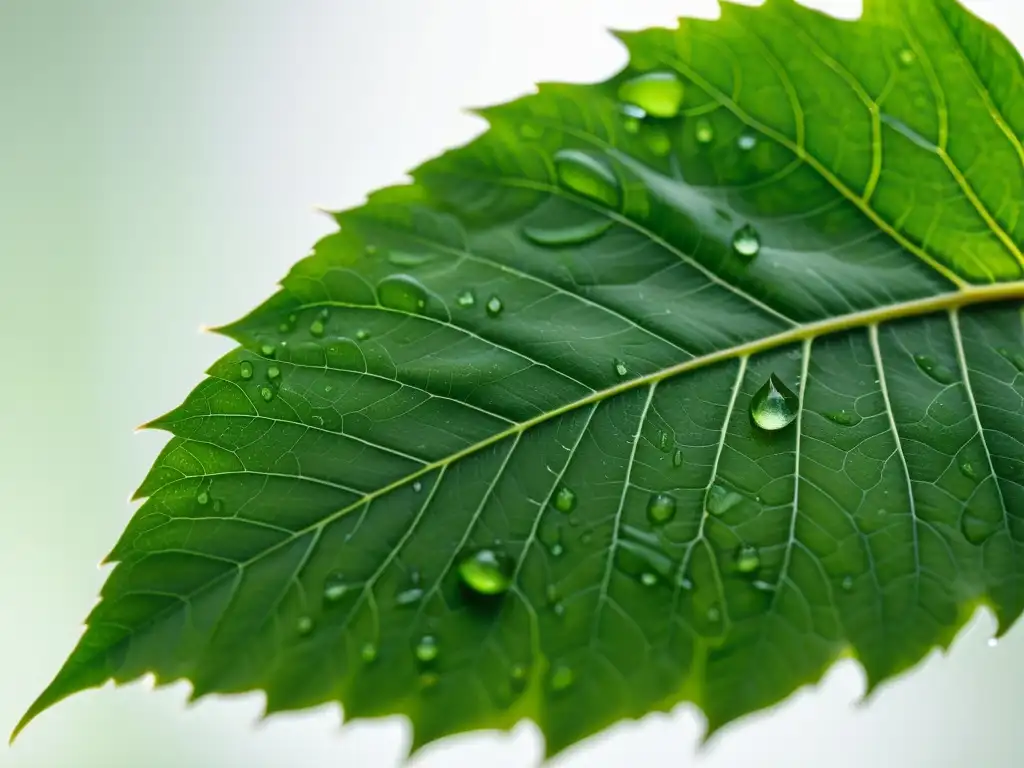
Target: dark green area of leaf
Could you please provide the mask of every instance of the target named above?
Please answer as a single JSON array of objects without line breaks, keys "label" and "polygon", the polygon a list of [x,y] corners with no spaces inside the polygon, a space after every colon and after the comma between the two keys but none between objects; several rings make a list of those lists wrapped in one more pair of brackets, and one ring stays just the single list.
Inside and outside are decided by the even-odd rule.
[{"label": "dark green area of leaf", "polygon": [[693,701],[707,714],[710,730],[784,698],[849,652],[863,664],[872,688],[949,642],[978,604],[991,605],[1004,632],[1024,608],[1024,147],[1024,66],[1006,39],[949,0],[869,0],[858,23],[837,21],[780,0],[757,9],[725,5],[721,19],[620,35],[631,55],[627,69],[604,84],[542,86],[538,94],[483,111],[492,128],[479,139],[420,167],[412,184],[375,193],[365,206],[336,215],[340,228],[293,269],[274,298],[223,331],[239,342],[179,408],[151,424],[174,435],[136,495],[145,500],[110,556],[115,566],[76,650],[21,724],[75,691],[152,672],[161,683],[188,678],[196,694],[264,690],[270,712],[340,701],[348,718],[404,713],[413,721],[416,747],[449,733],[536,720],[552,754],[617,720]]}]

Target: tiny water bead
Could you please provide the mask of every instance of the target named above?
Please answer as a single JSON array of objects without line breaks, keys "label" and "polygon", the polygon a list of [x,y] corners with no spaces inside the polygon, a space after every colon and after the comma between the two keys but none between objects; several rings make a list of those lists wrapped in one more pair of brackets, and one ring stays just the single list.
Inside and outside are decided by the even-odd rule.
[{"label": "tiny water bead", "polygon": [[360,650],[360,658],[366,663],[371,663],[376,660],[378,653],[377,647],[374,643],[368,642],[363,644]]},{"label": "tiny water bead", "polygon": [[720,516],[739,504],[743,501],[743,496],[720,485],[717,484],[712,486],[708,491],[705,502],[706,511],[710,514]]},{"label": "tiny water bead", "polygon": [[841,586],[843,590],[848,592],[851,591],[854,585],[854,579],[850,576],[845,576],[841,582]]},{"label": "tiny water bead", "polygon": [[978,476],[977,471],[972,463],[968,461],[966,461],[960,464],[960,471],[965,477],[972,480],[976,480]]},{"label": "tiny water bead", "polygon": [[458,572],[463,584],[475,593],[483,595],[497,595],[502,594],[510,588],[513,569],[513,563],[507,555],[489,548],[482,548],[466,557],[459,563]]},{"label": "tiny water bead", "polygon": [[438,657],[439,651],[439,647],[436,638],[430,635],[425,635],[420,639],[415,647],[414,652],[417,660],[423,663],[429,663],[433,661]]},{"label": "tiny water bead", "polygon": [[511,667],[509,674],[511,679],[518,687],[525,683],[527,677],[528,671],[526,666],[522,664],[516,664]]},{"label": "tiny water bead", "polygon": [[262,399],[267,402],[271,401],[274,397],[275,393],[272,387],[265,385],[260,387],[259,392]]},{"label": "tiny water bead", "polygon": [[989,648],[993,648],[997,647],[999,642],[997,638],[993,637],[993,638],[988,639],[987,644]]},{"label": "tiny water bead", "polygon": [[243,361],[240,365],[240,375],[243,380],[248,380],[252,378],[254,373],[254,369],[252,363],[248,361]]},{"label": "tiny water bead", "polygon": [[669,154],[672,148],[671,139],[665,131],[659,128],[652,128],[645,134],[645,142],[649,150],[654,154],[658,156],[664,156]]},{"label": "tiny water bead", "polygon": [[377,284],[377,299],[383,307],[407,313],[419,313],[425,308],[427,300],[426,290],[419,282],[407,275],[398,275],[385,278]]},{"label": "tiny water bead", "polygon": [[542,137],[544,133],[543,127],[529,123],[525,123],[519,126],[519,132],[522,137],[529,139],[538,139]]},{"label": "tiny water bead", "polygon": [[571,668],[563,664],[559,664],[554,667],[552,671],[550,680],[551,688],[556,691],[561,691],[570,687],[574,681],[574,674]]},{"label": "tiny water bead", "polygon": [[577,497],[574,491],[566,486],[561,486],[556,493],[554,497],[554,505],[557,510],[564,513],[569,513],[574,510],[577,502]]},{"label": "tiny water bead", "polygon": [[559,180],[566,187],[584,196],[614,208],[618,207],[620,199],[620,187],[618,179],[605,163],[588,154],[577,150],[565,149],[558,152],[553,156]]},{"label": "tiny water bead", "polygon": [[210,499],[208,491],[202,490],[197,496],[196,500],[198,504],[203,505],[207,505]]},{"label": "tiny water bead", "polygon": [[683,462],[683,455],[681,450],[677,449],[674,453],[672,459],[672,463],[674,467],[681,467]]},{"label": "tiny water bead", "polygon": [[993,520],[986,520],[978,517],[968,508],[962,515],[960,525],[961,531],[965,539],[970,543],[977,546],[985,543],[997,530],[1000,523]]},{"label": "tiny water bead", "polygon": [[682,105],[685,89],[683,82],[672,72],[659,71],[644,74],[624,82],[619,88],[618,95],[622,101],[635,105],[653,117],[662,118],[672,118],[678,114]]},{"label": "tiny water bead", "polygon": [[418,480],[413,482],[412,489],[414,493],[420,493],[423,488],[422,482]]},{"label": "tiny water bead", "polygon": [[628,368],[624,362],[620,360],[616,360],[614,363],[614,371],[618,377],[623,378],[628,375]]},{"label": "tiny water bead", "polygon": [[736,557],[736,567],[739,572],[749,574],[757,570],[760,566],[760,558],[756,548],[749,546],[742,546],[737,550]]},{"label": "tiny water bead", "polygon": [[564,546],[559,542],[555,542],[550,546],[549,550],[552,556],[559,557],[564,554]]},{"label": "tiny water bead", "polygon": [[647,506],[647,516],[652,525],[663,525],[670,521],[675,516],[676,510],[676,501],[671,495],[662,493],[652,494]]},{"label": "tiny water bead", "polygon": [[651,572],[645,572],[641,574],[640,580],[643,585],[648,587],[656,585],[658,581],[657,575]]},{"label": "tiny water bead", "polygon": [[671,450],[673,442],[672,437],[667,431],[663,430],[659,432],[658,439],[658,446],[661,451],[667,453]]},{"label": "tiny water bead", "polygon": [[753,134],[745,133],[740,135],[737,141],[737,146],[744,151],[750,151],[757,145],[757,138]]},{"label": "tiny water bead", "polygon": [[646,117],[646,112],[638,106],[631,104],[624,104],[620,106],[620,111],[623,116],[623,126],[627,133],[635,134],[639,131],[641,123]]},{"label": "tiny water bead", "polygon": [[903,66],[910,66],[915,62],[916,56],[910,49],[903,49],[899,51],[898,56],[899,63]]},{"label": "tiny water bead", "polygon": [[358,329],[356,333],[356,338],[361,341],[364,341],[370,338],[371,335],[369,331],[365,329]]},{"label": "tiny water bead", "polygon": [[324,336],[325,328],[324,322],[320,319],[316,319],[311,324],[309,330],[310,334],[316,337]]},{"label": "tiny water bead", "polygon": [[714,130],[710,121],[706,118],[697,118],[695,126],[695,136],[697,143],[705,145],[711,143],[714,139]]},{"label": "tiny water bead", "polygon": [[271,358],[274,357],[276,350],[275,346],[271,344],[263,344],[260,349],[261,354],[265,357]]},{"label": "tiny water bead", "polygon": [[476,304],[475,295],[472,291],[467,289],[459,293],[456,297],[456,302],[459,307],[464,308],[471,308]]},{"label": "tiny water bead", "polygon": [[305,636],[310,634],[314,627],[314,622],[312,618],[308,616],[302,616],[297,620],[296,631],[301,636]]},{"label": "tiny water bead", "polygon": [[795,420],[800,406],[799,397],[795,394],[772,373],[765,384],[755,393],[750,402],[750,413],[753,420],[758,427],[766,431],[776,431],[785,428]]},{"label": "tiny water bead", "polygon": [[488,300],[485,307],[487,314],[491,317],[497,317],[503,310],[503,303],[499,297],[493,294]]},{"label": "tiny water bead", "polygon": [[958,377],[952,370],[938,363],[932,358],[926,355],[915,355],[914,359],[919,369],[937,383],[944,385],[948,385],[954,383]]},{"label": "tiny water bead", "polygon": [[335,573],[328,576],[325,581],[323,590],[324,598],[327,602],[336,602],[343,598],[349,591],[350,586],[343,573]]},{"label": "tiny water bead", "polygon": [[270,366],[267,371],[267,379],[274,380],[280,377],[281,371],[278,366]]},{"label": "tiny water bead", "polygon": [[829,412],[825,413],[825,416],[835,423],[841,426],[853,426],[859,423],[860,419],[857,415],[845,410],[841,410],[839,411]]},{"label": "tiny water bead", "polygon": [[732,239],[732,247],[734,252],[745,259],[750,260],[757,256],[761,248],[761,242],[759,234],[751,225],[747,224],[736,230]]},{"label": "tiny water bead", "polygon": [[402,591],[397,594],[395,599],[398,606],[405,607],[416,604],[423,598],[424,594],[423,590],[417,587],[413,587]]}]

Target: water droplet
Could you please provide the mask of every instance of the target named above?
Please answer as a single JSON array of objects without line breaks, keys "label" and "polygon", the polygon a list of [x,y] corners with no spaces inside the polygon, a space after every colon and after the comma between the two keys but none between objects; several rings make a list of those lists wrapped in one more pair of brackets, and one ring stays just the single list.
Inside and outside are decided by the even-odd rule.
[{"label": "water droplet", "polygon": [[290,325],[286,322],[279,323],[278,329],[280,333],[288,333],[291,329]]},{"label": "water droplet", "polygon": [[948,385],[953,383],[957,380],[957,376],[948,368],[938,363],[932,358],[925,355],[915,355],[914,359],[919,368],[927,375],[939,384]]},{"label": "water droplet", "polygon": [[646,117],[646,112],[638,106],[631,104],[622,104],[619,109],[623,117],[623,124],[624,128],[627,133],[635,134],[639,131],[641,123]]},{"label": "water droplet", "polygon": [[310,634],[315,626],[312,618],[308,616],[303,616],[298,619],[296,627],[297,632],[301,636],[305,636]]},{"label": "water droplet", "polygon": [[693,588],[693,584],[683,571],[679,571],[676,575],[675,583],[681,590],[688,591]]},{"label": "water droplet", "polygon": [[554,691],[561,691],[570,687],[574,681],[574,674],[571,668],[565,665],[560,665],[555,666],[552,672],[550,681],[551,687]]},{"label": "water droplet", "polygon": [[681,450],[677,449],[673,454],[672,463],[674,467],[681,467],[683,460],[683,455]]},{"label": "water droplet", "polygon": [[671,495],[663,493],[658,493],[651,496],[647,506],[647,516],[652,525],[662,525],[670,521],[674,516],[676,512],[676,501]]},{"label": "water droplet", "polygon": [[987,642],[988,647],[993,648],[997,647],[999,642],[997,638],[993,637],[994,638],[990,638]]},{"label": "water droplet", "polygon": [[573,511],[577,502],[577,496],[571,489],[566,486],[561,486],[554,496],[554,505],[557,510],[564,513],[569,513]]},{"label": "water droplet", "polygon": [[824,415],[836,424],[843,426],[853,426],[860,422],[860,419],[857,415],[845,410],[839,410],[841,411],[827,412]]},{"label": "water droplet", "polygon": [[977,472],[974,466],[971,462],[965,462],[960,465],[960,470],[963,475],[969,479],[973,480],[977,480]]},{"label": "water droplet", "polygon": [[418,642],[414,650],[417,660],[423,663],[429,663],[435,660],[439,653],[439,648],[436,639],[430,635],[425,635]]},{"label": "water droplet", "polygon": [[744,151],[750,151],[757,145],[757,139],[755,135],[746,133],[740,135],[737,141],[737,146]]},{"label": "water droplet", "polygon": [[701,117],[696,121],[695,128],[695,135],[696,141],[700,144],[710,144],[714,139],[714,130],[712,125],[708,119]]},{"label": "water droplet", "polygon": [[652,153],[658,156],[665,156],[671,151],[672,147],[671,140],[665,131],[659,128],[651,128],[645,135],[645,143]]},{"label": "water droplet", "polygon": [[1000,348],[997,352],[1022,373],[1024,373],[1024,353],[1017,353],[1005,348]]},{"label": "water droplet", "polygon": [[843,578],[841,582],[841,586],[844,591],[851,591],[854,585],[854,581],[852,577],[848,575]]},{"label": "water droplet", "polygon": [[656,585],[658,581],[658,577],[654,573],[650,572],[644,572],[640,578],[642,584],[649,587]]},{"label": "water droplet", "polygon": [[542,220],[536,223],[523,226],[523,234],[529,240],[539,245],[552,247],[583,244],[595,239],[611,228],[614,222],[606,216],[587,211],[573,220],[561,218],[557,221]]},{"label": "water droplet", "polygon": [[542,137],[544,132],[543,127],[528,123],[525,123],[519,126],[519,132],[522,137],[529,139],[538,139]]},{"label": "water droplet", "polygon": [[260,387],[259,392],[263,400],[268,402],[272,400],[274,396],[274,391],[272,387],[265,385]]},{"label": "water droplet", "polygon": [[462,559],[458,568],[460,578],[465,585],[474,592],[483,595],[494,595],[501,594],[507,591],[511,585],[511,579],[513,571],[513,564],[510,558],[503,553],[487,548],[482,548]]},{"label": "water droplet", "polygon": [[556,542],[550,546],[549,550],[552,556],[556,557],[560,557],[564,552],[564,547],[560,542]]},{"label": "water droplet", "polygon": [[588,544],[592,541],[593,537],[593,532],[588,530],[583,532],[580,536],[580,540],[584,545]]},{"label": "water droplet", "polygon": [[709,490],[705,502],[706,511],[710,514],[718,516],[724,514],[739,504],[743,501],[743,496],[720,485],[715,484]]},{"label": "water droplet", "polygon": [[252,363],[248,361],[243,361],[240,365],[240,375],[243,380],[248,380],[252,378],[254,371]]},{"label": "water droplet", "polygon": [[206,505],[209,501],[209,495],[207,491],[203,490],[197,495],[196,499],[198,504],[202,505]]},{"label": "water droplet", "polygon": [[270,366],[267,371],[267,376],[269,380],[274,380],[280,377],[281,373],[279,366]]},{"label": "water droplet", "polygon": [[270,358],[274,357],[276,350],[275,346],[271,344],[263,344],[260,349],[262,356]]},{"label": "water droplet", "polygon": [[746,224],[739,228],[734,234],[732,240],[732,248],[737,254],[747,260],[750,260],[757,256],[761,247],[760,237],[756,230],[750,225]]},{"label": "water droplet", "polygon": [[405,275],[398,275],[385,278],[377,284],[377,297],[380,304],[387,308],[407,313],[417,313],[422,312],[426,305],[427,297],[426,290],[417,280]]},{"label": "water droplet", "polygon": [[671,451],[673,443],[672,437],[667,431],[663,430],[659,432],[658,441],[658,447],[663,452],[667,452]]},{"label": "water droplet", "polygon": [[770,592],[775,591],[775,585],[769,582],[762,580],[755,580],[750,584],[755,590],[763,592]]},{"label": "water droplet", "polygon": [[628,369],[625,363],[619,359],[614,362],[614,371],[618,377],[623,378],[628,375]]},{"label": "water droplet", "polygon": [[486,306],[486,312],[491,317],[497,317],[503,310],[503,304],[500,298],[493,294],[488,300]]},{"label": "water droplet", "polygon": [[557,602],[552,606],[552,610],[555,615],[560,618],[565,615],[565,607],[562,602]]},{"label": "water droplet", "polygon": [[650,72],[625,82],[619,87],[618,96],[623,101],[637,106],[653,117],[662,118],[672,118],[678,114],[682,105],[685,90],[683,82],[672,72]]},{"label": "water droplet", "polygon": [[365,329],[358,329],[356,333],[356,338],[361,341],[364,341],[370,338],[370,332]]},{"label": "water droplet", "polygon": [[909,49],[901,49],[898,54],[899,63],[904,66],[909,66],[913,64],[916,58],[914,53]]},{"label": "water droplet", "polygon": [[214,513],[220,513],[223,508],[223,502],[219,499],[214,499],[213,501],[212,508]]},{"label": "water droplet", "polygon": [[587,154],[577,150],[561,150],[555,154],[554,159],[559,179],[563,185],[580,194],[614,208],[618,208],[620,197],[619,182],[610,168],[601,161]]},{"label": "water droplet", "polygon": [[328,602],[336,602],[343,598],[349,591],[349,584],[342,573],[333,573],[326,578],[324,585],[324,599]]},{"label": "water droplet", "polygon": [[322,337],[325,331],[325,326],[322,320],[316,318],[311,324],[309,330],[310,334],[316,337]]},{"label": "water droplet", "polygon": [[961,520],[961,531],[967,541],[974,545],[981,545],[990,537],[994,534],[998,526],[995,522],[982,519],[974,515],[969,507],[962,515]]},{"label": "water droplet", "polygon": [[378,250],[377,246],[374,244],[367,244],[364,249],[366,255],[372,256],[376,254]]},{"label": "water droplet", "polygon": [[423,598],[424,594],[423,590],[417,587],[415,587],[399,592],[396,596],[396,605],[404,607],[416,604]]},{"label": "water droplet", "polygon": [[742,546],[737,550],[736,557],[736,564],[737,570],[741,573],[751,573],[757,570],[760,566],[760,560],[758,552],[754,547],[748,546]]},{"label": "water droplet", "polygon": [[422,482],[418,480],[413,482],[412,489],[414,493],[420,493],[423,488]]},{"label": "water droplet", "polygon": [[755,393],[750,402],[750,413],[757,426],[765,431],[776,431],[782,429],[790,424],[796,419],[800,404],[798,396],[786,387],[775,375],[771,374],[766,383]]},{"label": "water droplet", "polygon": [[509,674],[512,680],[516,685],[516,687],[522,687],[520,686],[526,682],[528,671],[526,666],[522,664],[516,664],[511,667]]},{"label": "water droplet", "polygon": [[709,621],[713,623],[717,623],[721,617],[721,613],[719,608],[715,606],[710,606],[706,612],[706,616]]},{"label": "water droplet", "polygon": [[457,305],[462,308],[472,308],[475,304],[475,295],[472,290],[467,289],[459,293],[456,298]]},{"label": "water droplet", "polygon": [[368,642],[363,644],[360,650],[360,656],[365,663],[371,663],[376,660],[378,653],[377,646],[373,643]]}]

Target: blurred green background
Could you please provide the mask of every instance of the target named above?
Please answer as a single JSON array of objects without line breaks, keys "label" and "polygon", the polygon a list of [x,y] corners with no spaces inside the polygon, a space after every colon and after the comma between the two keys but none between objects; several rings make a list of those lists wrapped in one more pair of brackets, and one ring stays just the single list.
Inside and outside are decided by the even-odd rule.
[{"label": "blurred green background", "polygon": [[[176,405],[229,343],[197,329],[235,319],[268,295],[279,277],[331,226],[312,206],[347,207],[443,148],[463,142],[481,126],[459,110],[524,94],[535,80],[596,80],[620,67],[624,53],[603,29],[670,24],[678,13],[714,14],[713,3],[676,0],[4,0],[0,3],[0,347],[5,357],[0,422],[0,725],[9,730],[71,650],[106,574],[96,567],[133,511],[127,500],[166,439],[159,433],[132,434],[134,427]],[[849,661],[773,712],[746,719],[698,750],[701,716],[688,707],[617,727],[562,757],[563,766],[860,766],[1024,766],[1024,626],[990,649],[991,616],[977,617],[946,658],[935,658],[858,707],[864,679]],[[261,697],[217,698],[187,708],[185,684],[154,693],[146,683],[81,694],[39,718],[10,750],[0,747],[0,765],[15,768],[269,768],[273,766],[391,766],[400,764],[409,735],[396,718],[338,729],[339,712],[331,708],[259,722]],[[467,735],[432,746],[416,758],[416,766],[536,765],[542,749],[534,726],[523,724],[510,735]],[[1024,9],[1009,0],[967,3],[1023,43]],[[819,0],[814,5],[851,17],[858,9],[854,2]]]}]

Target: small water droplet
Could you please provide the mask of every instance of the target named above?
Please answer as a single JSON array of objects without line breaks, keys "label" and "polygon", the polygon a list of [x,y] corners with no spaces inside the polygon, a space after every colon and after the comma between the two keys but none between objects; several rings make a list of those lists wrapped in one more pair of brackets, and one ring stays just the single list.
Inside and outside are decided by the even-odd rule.
[{"label": "small water droplet", "polygon": [[377,246],[374,244],[367,244],[364,249],[366,255],[372,256],[376,254],[378,250]]},{"label": "small water droplet", "polygon": [[842,579],[841,584],[841,588],[845,591],[851,591],[854,584],[854,580],[851,576],[847,575]]},{"label": "small water droplet", "polygon": [[775,591],[775,585],[764,580],[755,580],[750,584],[755,590],[763,592],[770,592]]},{"label": "small water droplet", "polygon": [[556,542],[550,546],[549,550],[552,556],[559,557],[564,554],[564,546],[560,543]]},{"label": "small water droplet", "polygon": [[560,599],[560,594],[556,585],[552,584],[548,584],[545,591],[545,597],[548,604],[553,605],[557,603]]},{"label": "small water droplet", "polygon": [[721,613],[719,608],[715,606],[710,606],[706,612],[706,616],[709,621],[713,623],[717,623],[721,617]]},{"label": "small water droplet", "polygon": [[677,449],[673,454],[672,463],[674,467],[681,467],[683,460],[683,455],[681,450]]},{"label": "small water droplet", "polygon": [[974,515],[969,507],[964,512],[961,517],[961,531],[967,541],[974,545],[980,545],[984,543],[994,534],[998,526],[995,522],[982,519]]},{"label": "small water droplet", "polygon": [[510,558],[505,554],[489,548],[482,548],[464,558],[460,563],[458,569],[460,578],[465,585],[474,592],[483,595],[497,595],[506,592],[511,585],[511,579],[513,571],[513,564]]},{"label": "small water droplet", "polygon": [[308,616],[303,616],[298,619],[296,627],[297,632],[301,636],[305,636],[310,634],[315,626],[312,618]]},{"label": "small water droplet", "polygon": [[663,525],[672,520],[676,512],[676,501],[671,495],[663,493],[652,494],[647,506],[647,516],[652,525]]},{"label": "small water droplet", "polygon": [[687,592],[693,588],[693,582],[686,576],[684,572],[679,571],[676,576],[675,582],[678,587]]},{"label": "small water droplet", "polygon": [[425,635],[418,642],[414,650],[416,659],[422,663],[429,663],[435,660],[439,653],[439,647],[435,638],[430,635]]},{"label": "small water droplet", "polygon": [[399,592],[396,596],[396,605],[404,607],[416,604],[423,598],[424,594],[423,590],[417,587],[415,587]]},{"label": "small water droplet", "polygon": [[662,118],[671,118],[676,116],[681,108],[685,91],[684,83],[672,72],[661,71],[648,73],[621,83],[618,92],[619,98],[623,101],[637,106],[653,117]]},{"label": "small water droplet", "polygon": [[737,254],[747,260],[750,260],[757,256],[761,247],[760,235],[751,225],[747,224],[736,230],[732,239],[732,248]]},{"label": "small water droplet", "polygon": [[938,363],[931,357],[924,355],[915,355],[914,359],[921,371],[938,383],[944,385],[948,385],[953,383],[958,379],[952,370]]},{"label": "small water droplet", "polygon": [[623,116],[623,126],[626,132],[632,134],[638,133],[642,122],[646,117],[646,112],[638,106],[631,104],[624,104],[620,106],[620,111]]},{"label": "small water droplet", "polygon": [[370,332],[365,329],[358,329],[356,333],[356,338],[361,341],[364,341],[370,338]]},{"label": "small water droplet", "polygon": [[971,462],[967,461],[960,464],[960,470],[963,475],[969,479],[973,480],[977,480],[977,472],[974,466]]},{"label": "small water droplet", "polygon": [[860,419],[857,415],[845,410],[839,410],[841,411],[830,412],[826,412],[825,416],[835,423],[844,426],[853,426],[860,422]]},{"label": "small water droplet", "polygon": [[339,572],[329,575],[326,579],[324,585],[324,599],[328,602],[336,602],[343,598],[349,591],[349,585],[343,574]]},{"label": "small water droplet", "polygon": [[273,388],[269,386],[265,385],[260,387],[259,391],[260,395],[263,400],[268,402],[272,400],[275,394]]},{"label": "small water droplet", "polygon": [[755,135],[746,133],[740,135],[737,141],[737,146],[744,151],[750,151],[757,145],[757,139]]},{"label": "small water droplet", "polygon": [[899,51],[898,55],[899,63],[904,66],[911,66],[915,61],[916,57],[912,50],[906,48]]},{"label": "small water droplet", "polygon": [[656,585],[658,581],[658,577],[654,573],[650,572],[645,572],[641,574],[640,580],[643,585],[648,587]]},{"label": "small water droplet", "polygon": [[987,642],[988,647],[993,648],[997,647],[999,642],[997,638],[993,637],[994,638],[990,638]]},{"label": "small water droplet", "polygon": [[618,180],[609,167],[603,162],[586,153],[576,150],[567,149],[558,151],[554,156],[554,160],[559,179],[563,185],[580,194],[614,208],[618,207],[620,199],[620,188]]},{"label": "small water droplet", "polygon": [[254,369],[252,363],[248,361],[243,361],[240,365],[240,375],[243,380],[248,380],[253,377]]},{"label": "small water droplet", "polygon": [[273,358],[275,354],[276,350],[275,346],[271,344],[263,344],[260,349],[261,353],[264,357]]},{"label": "small water droplet", "polygon": [[645,135],[645,143],[652,153],[658,156],[665,156],[671,151],[672,147],[671,140],[666,132],[659,128],[650,128]]},{"label": "small water droplet", "polygon": [[584,545],[588,544],[592,541],[593,537],[593,532],[588,530],[583,532],[580,536],[580,540]]},{"label": "small water droplet", "polygon": [[197,495],[196,499],[199,505],[206,505],[209,501],[209,495],[207,491],[203,490]]},{"label": "small water droplet", "polygon": [[427,296],[425,288],[416,280],[406,275],[398,275],[385,278],[377,284],[377,298],[380,304],[387,308],[407,313],[421,313],[426,306]]},{"label": "small water droplet", "polygon": [[459,293],[456,298],[457,305],[462,308],[472,308],[475,304],[475,295],[472,290],[467,289]]},{"label": "small water droplet", "polygon": [[623,378],[627,376],[628,372],[628,368],[624,362],[620,360],[616,360],[614,363],[614,371],[618,377]]},{"label": "small water droplet", "polygon": [[564,485],[559,488],[554,497],[554,505],[557,510],[564,513],[569,513],[574,510],[577,502],[577,496],[571,489]]},{"label": "small water droplet", "polygon": [[658,441],[658,447],[663,452],[667,452],[671,451],[673,443],[672,436],[667,431],[663,430],[659,432]]},{"label": "small water droplet", "polygon": [[560,618],[565,615],[565,607],[562,602],[557,602],[552,606],[552,610],[555,615]]},{"label": "small water droplet", "polygon": [[713,127],[711,123],[707,118],[702,117],[696,120],[695,129],[695,135],[696,141],[700,144],[708,144],[712,142],[715,136]]},{"label": "small water droplet", "polygon": [[376,660],[378,653],[377,646],[373,643],[367,642],[362,645],[360,652],[361,659],[366,663],[371,663]]},{"label": "small water droplet", "polygon": [[322,337],[325,331],[325,326],[322,320],[316,318],[311,324],[309,330],[310,334],[316,337]]},{"label": "small water droplet", "polygon": [[488,300],[486,306],[486,312],[491,317],[497,317],[503,310],[503,303],[499,297],[493,294]]},{"label": "small water droplet", "polygon": [[551,687],[554,691],[562,691],[570,687],[574,681],[574,674],[571,668],[561,664],[554,667],[552,672],[550,681]]},{"label": "small water droplet", "polygon": [[280,377],[281,371],[278,366],[270,366],[267,370],[267,379],[274,380]]},{"label": "small water droplet", "polygon": [[212,509],[214,513],[220,513],[223,508],[223,502],[219,499],[213,499]]},{"label": "small water droplet", "polygon": [[748,574],[757,570],[760,566],[760,558],[756,548],[749,546],[742,546],[737,550],[736,557],[736,567],[739,572]]},{"label": "small water droplet", "polygon": [[1016,368],[1019,372],[1024,373],[1024,353],[1014,352],[1006,348],[1000,348],[997,352],[1002,356]]},{"label": "small water droplet", "polygon": [[423,488],[422,482],[418,480],[413,482],[412,489],[414,493],[420,493]]},{"label": "small water droplet", "polygon": [[715,484],[709,490],[705,502],[706,511],[710,514],[718,516],[724,514],[743,501],[743,497],[738,493],[731,491],[720,485]]},{"label": "small water droplet", "polygon": [[514,664],[511,668],[509,673],[510,677],[517,688],[522,686],[526,682],[528,671],[526,666],[522,664]]},{"label": "small water droplet", "polygon": [[758,427],[766,431],[776,431],[784,428],[792,423],[796,418],[800,405],[799,398],[772,373],[765,384],[755,393],[750,402],[750,410],[751,416]]},{"label": "small water droplet", "polygon": [[519,132],[522,137],[529,139],[538,139],[542,137],[544,132],[543,127],[529,123],[524,123],[519,126]]}]

